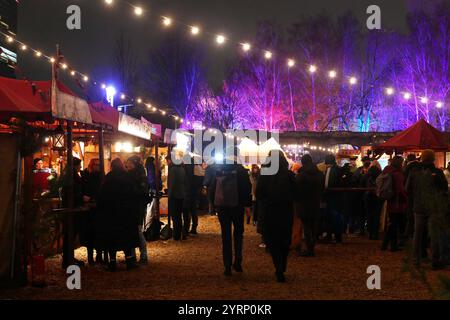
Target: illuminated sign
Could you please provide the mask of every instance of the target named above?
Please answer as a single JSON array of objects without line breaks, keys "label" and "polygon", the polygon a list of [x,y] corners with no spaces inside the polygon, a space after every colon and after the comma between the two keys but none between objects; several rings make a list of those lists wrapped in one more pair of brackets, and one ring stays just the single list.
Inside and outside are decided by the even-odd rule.
[{"label": "illuminated sign", "polygon": [[9,64],[17,64],[17,54],[14,52],[4,47],[0,46],[0,57],[3,62]]},{"label": "illuminated sign", "polygon": [[138,137],[148,140],[151,140],[151,127],[147,125],[138,119],[128,116],[120,112],[119,117],[119,122],[118,131],[126,133]]}]

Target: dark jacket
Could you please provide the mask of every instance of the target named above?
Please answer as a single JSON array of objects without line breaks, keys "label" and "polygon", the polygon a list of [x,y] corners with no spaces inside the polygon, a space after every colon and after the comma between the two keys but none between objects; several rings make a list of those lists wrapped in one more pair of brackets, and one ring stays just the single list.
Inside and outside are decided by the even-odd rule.
[{"label": "dark jacket", "polygon": [[328,169],[330,169],[328,185],[324,190],[324,199],[328,206],[334,207],[336,209],[340,208],[342,201],[341,193],[335,191],[327,190],[329,189],[342,187],[341,178],[341,171],[337,164],[327,167],[324,176],[324,186],[326,183],[326,177]]},{"label": "dark jacket", "polygon": [[394,194],[393,198],[387,201],[387,213],[406,213],[407,203],[407,195],[405,187],[405,183],[404,174],[402,170],[394,167],[390,165],[386,167],[383,171],[383,173],[388,173],[392,175],[394,191],[395,196]]},{"label": "dark jacket", "polygon": [[320,203],[324,188],[324,176],[320,170],[315,165],[311,164],[312,165],[303,166],[298,172],[296,178],[296,192],[297,190],[296,198],[297,206],[301,220],[318,218],[320,214]]},{"label": "dark jacket", "polygon": [[119,170],[110,172],[106,177],[100,191],[98,201],[98,210],[96,218],[96,248],[103,250],[115,250],[119,251],[137,247],[139,245],[138,224],[139,222],[136,213],[138,211],[135,191],[133,193],[134,184],[130,176],[126,171]]},{"label": "dark jacket", "polygon": [[185,199],[185,189],[186,177],[185,168],[181,165],[177,165],[173,164],[169,167],[168,178],[168,194],[169,198],[181,200]]},{"label": "dark jacket", "polygon": [[442,170],[436,168],[434,164],[421,164],[413,169],[406,184],[407,191],[409,196],[412,197],[414,214],[424,214],[428,215],[435,211],[438,203],[443,203],[447,201],[448,185],[444,174]]},{"label": "dark jacket", "polygon": [[[72,186],[73,190],[73,194],[74,208],[81,207],[84,205],[83,198],[83,182],[81,177],[79,173],[75,171],[73,173],[73,184]],[[67,171],[61,176],[61,180],[60,184],[62,185],[61,193],[62,201],[62,206],[67,209],[68,205],[68,195],[70,180],[69,182]]]},{"label": "dark jacket", "polygon": [[155,190],[160,191],[162,190],[162,186],[161,171],[159,171],[159,182],[157,187],[156,174],[156,170],[155,165],[154,163],[150,163],[146,166],[147,176],[147,182],[150,189],[151,190]]},{"label": "dark jacket", "polygon": [[184,165],[185,175],[185,182],[184,186],[185,190],[184,192],[185,196],[184,201],[184,206],[186,207],[190,207],[190,206],[195,199],[197,190],[196,187],[195,182],[194,169],[194,165],[190,164],[186,164]]},{"label": "dark jacket", "polygon": [[238,198],[239,206],[246,207],[251,207],[252,203],[251,190],[252,192],[248,171],[242,165],[232,164],[225,164],[223,165],[216,165],[215,167],[216,171],[213,175],[214,177],[213,181],[210,185],[210,190],[212,194],[212,197],[215,197],[217,177],[224,175],[232,171],[237,171]]},{"label": "dark jacket", "polygon": [[147,205],[150,201],[149,196],[149,188],[147,180],[146,173],[143,166],[140,165],[133,169],[128,172],[128,173],[133,184],[132,192],[134,193],[134,199],[136,200],[137,212],[137,216],[140,226],[144,220],[146,213]]}]

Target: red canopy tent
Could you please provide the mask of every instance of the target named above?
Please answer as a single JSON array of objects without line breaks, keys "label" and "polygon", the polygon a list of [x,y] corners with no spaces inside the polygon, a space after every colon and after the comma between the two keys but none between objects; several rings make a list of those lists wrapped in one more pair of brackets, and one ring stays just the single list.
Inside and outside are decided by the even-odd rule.
[{"label": "red canopy tent", "polygon": [[417,123],[389,140],[383,144],[379,145],[376,149],[388,151],[396,150],[407,151],[421,151],[427,149],[431,149],[435,151],[447,151],[449,147],[447,134],[443,133],[426,122],[425,120],[421,119]]}]

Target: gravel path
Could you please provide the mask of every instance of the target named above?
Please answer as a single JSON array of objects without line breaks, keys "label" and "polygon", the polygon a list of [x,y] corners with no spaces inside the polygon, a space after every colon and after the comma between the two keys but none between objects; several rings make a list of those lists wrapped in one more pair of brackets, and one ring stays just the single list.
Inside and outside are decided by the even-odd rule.
[{"label": "gravel path", "polygon": [[[260,238],[253,226],[247,224],[244,241],[244,274],[234,274],[230,279],[223,276],[221,249],[220,227],[216,217],[205,216],[200,218],[199,235],[190,237],[187,241],[176,243],[172,241],[149,242],[150,262],[148,266],[127,272],[123,263],[119,263],[119,271],[115,273],[105,272],[103,266],[88,266],[82,269],[82,289],[71,291],[66,288],[66,276],[60,268],[60,257],[47,260],[48,286],[42,289],[29,287],[14,290],[0,291],[0,298],[7,299],[180,299],[262,299],[280,299],[289,300],[308,299],[432,299],[431,291],[420,277],[413,276],[404,263],[405,252],[392,253],[379,251],[380,243],[371,241],[358,237],[347,237],[344,244],[318,244],[316,258],[300,258],[291,253],[288,264],[287,283],[281,284],[275,282],[270,256],[258,247]],[[369,265],[378,265],[381,269],[381,290],[368,290],[366,286],[367,275],[366,270]],[[81,249],[77,251],[77,258],[85,258],[85,250]]]}]

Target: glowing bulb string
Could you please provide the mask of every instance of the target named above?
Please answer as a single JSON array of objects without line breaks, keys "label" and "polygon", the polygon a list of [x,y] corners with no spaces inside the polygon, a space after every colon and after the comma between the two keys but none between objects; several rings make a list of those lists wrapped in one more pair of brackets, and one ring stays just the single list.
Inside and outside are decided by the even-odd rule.
[{"label": "glowing bulb string", "polygon": [[[204,34],[214,37],[217,44],[222,45],[229,41],[234,43],[241,48],[244,53],[247,53],[253,49],[261,51],[263,58],[268,61],[278,56],[278,55],[271,50],[264,48],[254,46],[248,42],[241,42],[231,41],[230,38],[223,34],[218,34],[206,31],[203,31]],[[166,15],[161,15],[157,14],[162,20],[162,24],[166,28],[176,24],[189,28],[190,31],[193,36],[197,36],[201,33],[199,25],[191,25],[179,20],[176,20]],[[405,101],[409,100],[411,96],[409,92],[397,90],[391,87],[381,87],[387,96],[393,96],[397,91],[401,93]],[[135,15],[140,16],[145,12],[143,8],[135,5],[125,0],[117,0],[117,2],[122,2],[134,9]],[[353,75],[348,76],[344,76],[348,78],[348,83],[350,86],[354,86],[358,84],[358,78]],[[295,67],[297,64],[296,60],[291,57],[286,59],[286,65],[288,69]],[[312,76],[318,72],[318,67],[311,63],[307,69]],[[337,78],[338,73],[335,69],[331,69],[328,73],[328,78],[332,80]],[[418,97],[422,104],[428,104],[430,101],[429,97],[419,96]],[[442,108],[444,104],[440,101],[434,101],[437,108]],[[114,0],[102,0],[110,6],[114,4]]]},{"label": "glowing bulb string", "polygon": [[[32,52],[35,57],[45,59],[52,64],[56,63],[56,58],[52,56],[47,55],[42,51],[34,48],[17,39],[12,37],[4,32],[0,31],[0,35],[1,34],[6,37],[8,43],[17,43],[19,49],[23,52]],[[124,100],[139,104],[143,104],[149,109],[153,112],[160,112],[163,116],[168,115],[166,116],[172,117],[178,122],[182,123],[185,121],[177,115],[168,114],[167,111],[160,108],[158,108],[151,103],[146,101],[142,98],[138,97],[134,98],[124,92],[120,92],[119,95],[120,100],[124,101]],[[58,65],[63,71],[68,71],[69,75],[73,77],[78,77],[81,82],[98,86],[100,85],[102,90],[106,90],[108,86],[104,83],[96,80],[92,78],[85,73],[80,72],[71,67],[65,62],[59,62]]]}]

